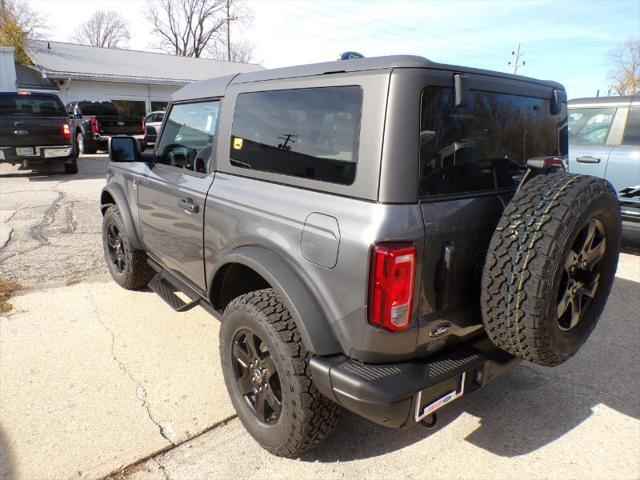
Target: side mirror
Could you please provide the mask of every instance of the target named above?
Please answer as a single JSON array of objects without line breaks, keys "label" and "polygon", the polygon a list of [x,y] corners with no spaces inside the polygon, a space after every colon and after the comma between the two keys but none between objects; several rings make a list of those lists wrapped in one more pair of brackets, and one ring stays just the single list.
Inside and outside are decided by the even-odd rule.
[{"label": "side mirror", "polygon": [[138,140],[133,137],[127,136],[118,136],[110,138],[108,149],[110,162],[135,162],[140,161],[140,152]]}]

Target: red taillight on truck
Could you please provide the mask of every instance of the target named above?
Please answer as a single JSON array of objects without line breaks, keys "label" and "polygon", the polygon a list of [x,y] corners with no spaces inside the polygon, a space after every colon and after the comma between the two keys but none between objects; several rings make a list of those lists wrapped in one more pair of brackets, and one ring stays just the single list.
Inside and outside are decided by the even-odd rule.
[{"label": "red taillight on truck", "polygon": [[91,131],[94,133],[100,133],[100,125],[98,119],[94,118],[93,117],[90,121],[90,123]]},{"label": "red taillight on truck", "polygon": [[62,126],[62,133],[64,138],[67,139],[71,138],[71,133],[69,124],[65,123]]},{"label": "red taillight on truck", "polygon": [[416,246],[405,244],[379,244],[374,247],[372,259],[371,284],[369,303],[369,322],[375,325],[393,331],[406,330],[410,323],[413,300],[413,292],[416,267]]},{"label": "red taillight on truck", "polygon": [[143,117],[142,122],[142,129],[144,134],[146,135],[147,133],[147,129],[145,120]]}]

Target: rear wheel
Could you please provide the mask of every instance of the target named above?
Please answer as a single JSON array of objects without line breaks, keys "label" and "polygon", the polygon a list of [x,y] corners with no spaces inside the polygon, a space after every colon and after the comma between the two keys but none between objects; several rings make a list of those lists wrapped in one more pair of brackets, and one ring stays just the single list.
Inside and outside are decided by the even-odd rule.
[{"label": "rear wheel", "polygon": [[620,246],[621,228],[619,209],[614,189],[605,180],[587,176],[559,174],[538,175],[522,187],[505,210],[492,239],[485,266],[482,285],[482,301],[483,319],[487,333],[496,345],[514,355],[541,365],[556,365],[570,358],[586,340],[595,326],[607,300],[614,278]]},{"label": "rear wheel", "polygon": [[65,162],[64,167],[65,174],[74,174],[78,173],[77,157]]},{"label": "rear wheel", "polygon": [[308,364],[310,356],[302,343],[300,336],[288,310],[272,288],[248,293],[233,300],[225,310],[220,335],[220,350],[223,372],[227,389],[240,419],[247,430],[263,448],[278,456],[295,457],[318,444],[332,432],[337,424],[339,407],[319,393],[312,381]]},{"label": "rear wheel", "polygon": [[84,137],[83,133],[79,132],[78,132],[76,136],[76,150],[78,153],[78,155],[81,155],[85,153],[85,148]]}]

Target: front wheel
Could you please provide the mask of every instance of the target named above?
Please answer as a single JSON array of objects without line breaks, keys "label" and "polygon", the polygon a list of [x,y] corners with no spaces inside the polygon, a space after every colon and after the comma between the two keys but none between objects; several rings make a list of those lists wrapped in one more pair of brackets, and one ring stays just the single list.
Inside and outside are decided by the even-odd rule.
[{"label": "front wheel", "polygon": [[147,256],[145,252],[132,247],[125,232],[125,226],[117,207],[109,207],[104,215],[102,225],[102,236],[104,253],[111,276],[123,288],[132,290],[145,287],[155,273],[147,263]]},{"label": "front wheel", "polygon": [[275,455],[292,458],[317,445],[332,432],[337,424],[339,407],[319,393],[311,378],[308,363],[310,355],[305,348],[290,313],[272,288],[248,293],[233,300],[225,310],[220,335],[220,354],[226,386],[239,417],[246,429],[261,446]]}]

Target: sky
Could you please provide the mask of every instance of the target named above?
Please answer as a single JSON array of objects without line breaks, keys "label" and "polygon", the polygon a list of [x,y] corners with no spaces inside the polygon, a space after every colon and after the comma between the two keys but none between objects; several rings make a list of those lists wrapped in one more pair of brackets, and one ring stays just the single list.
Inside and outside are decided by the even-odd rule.
[{"label": "sky", "polygon": [[[438,62],[509,72],[512,53],[520,43],[525,65],[518,72],[529,77],[555,80],[564,84],[570,98],[607,94],[608,52],[630,35],[640,36],[640,0],[479,1],[359,0],[246,0],[254,18],[251,25],[243,29],[231,27],[232,39],[248,41],[254,45],[254,62],[269,68],[334,60],[344,51],[356,51],[368,57],[395,54],[419,55]],[[42,14],[48,25],[41,35],[50,40],[69,41],[77,27],[96,10],[117,10],[129,23],[132,36],[128,47],[139,50],[152,50],[156,41],[145,18],[146,0],[27,0],[32,9]]]}]

